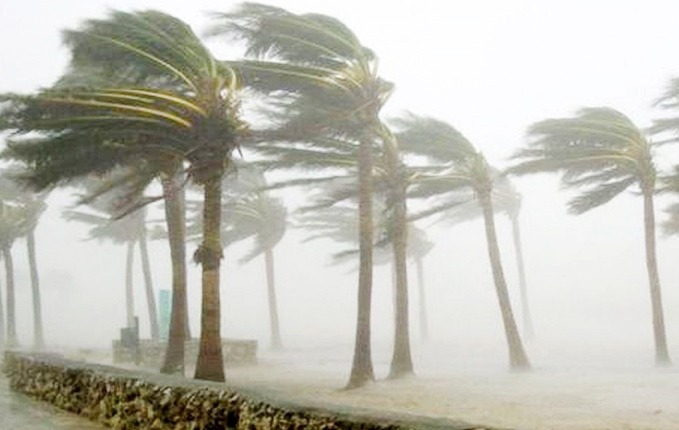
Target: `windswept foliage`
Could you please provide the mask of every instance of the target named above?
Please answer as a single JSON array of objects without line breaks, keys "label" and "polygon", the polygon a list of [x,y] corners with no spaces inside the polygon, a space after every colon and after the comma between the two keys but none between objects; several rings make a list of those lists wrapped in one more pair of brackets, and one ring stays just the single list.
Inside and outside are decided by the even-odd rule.
[{"label": "windswept foliage", "polygon": [[[24,161],[28,169],[24,179],[37,187],[62,184],[77,177],[92,173],[103,174],[117,167],[144,160],[165,178],[173,178],[185,160],[189,165],[188,176],[205,189],[205,217],[203,241],[195,255],[195,260],[203,265],[203,306],[200,350],[196,373],[198,379],[224,380],[221,348],[219,298],[218,290],[221,247],[219,236],[221,177],[246,130],[245,124],[240,120],[238,92],[240,85],[236,71],[216,60],[188,25],[169,15],[154,10],[133,13],[114,11],[107,18],[88,21],[78,29],[65,32],[65,39],[72,56],[71,69],[59,84],[34,96],[11,96],[2,114],[8,118],[2,126],[15,132],[6,155]],[[77,80],[85,73],[94,75],[93,79]]]},{"label": "windswept foliage", "polygon": [[215,23],[209,34],[229,36],[244,43],[249,60],[232,65],[241,72],[245,85],[265,95],[272,101],[270,113],[273,126],[268,132],[262,133],[257,141],[266,142],[268,147],[293,143],[303,150],[305,146],[337,147],[348,141],[359,144],[358,168],[360,243],[360,259],[357,326],[354,360],[348,387],[358,387],[374,379],[370,341],[370,302],[372,286],[372,182],[373,150],[380,142],[384,128],[378,113],[389,97],[393,86],[378,76],[376,57],[373,52],[363,46],[351,30],[335,18],[317,14],[295,14],[280,8],[254,3],[244,3],[231,13],[215,14]]},{"label": "windswept foliage", "polygon": [[397,127],[396,137],[402,149],[407,153],[423,157],[429,163],[428,172],[415,175],[408,195],[425,199],[431,206],[421,214],[415,214],[415,218],[450,213],[471,200],[467,194],[471,192],[483,215],[490,262],[496,291],[498,298],[509,352],[510,366],[515,369],[529,368],[530,364],[515,322],[500,256],[495,229],[493,200],[493,193],[498,177],[497,171],[490,166],[483,155],[457,130],[445,122],[435,119],[409,114],[393,121]]},{"label": "windswept foliage", "polygon": [[579,192],[569,203],[571,213],[580,214],[607,203],[624,191],[637,186],[644,198],[644,210],[646,253],[646,263],[650,286],[657,365],[664,365],[670,362],[666,339],[662,299],[656,259],[654,204],[653,197],[656,186],[656,170],[652,156],[651,144],[630,119],[618,111],[608,107],[582,108],[572,117],[543,120],[533,125],[528,130],[530,139],[525,147],[516,152],[513,158],[515,163],[510,172],[516,174],[551,172],[560,173],[563,185]]}]

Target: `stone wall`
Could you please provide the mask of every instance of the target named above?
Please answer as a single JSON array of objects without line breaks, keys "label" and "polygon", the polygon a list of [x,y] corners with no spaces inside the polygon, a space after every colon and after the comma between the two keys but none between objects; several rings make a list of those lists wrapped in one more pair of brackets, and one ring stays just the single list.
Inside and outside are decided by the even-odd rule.
[{"label": "stone wall", "polygon": [[377,417],[369,411],[354,409],[335,410],[324,407],[297,405],[286,399],[278,399],[264,393],[246,392],[242,389],[236,391],[223,384],[189,380],[177,377],[139,372],[66,360],[58,356],[5,352],[4,368],[12,389],[52,404],[62,409],[82,415],[116,429],[171,429],[176,430],[211,429],[269,430],[273,429],[346,430],[449,429],[484,429],[458,422],[423,418],[414,418],[408,415],[381,415]]}]

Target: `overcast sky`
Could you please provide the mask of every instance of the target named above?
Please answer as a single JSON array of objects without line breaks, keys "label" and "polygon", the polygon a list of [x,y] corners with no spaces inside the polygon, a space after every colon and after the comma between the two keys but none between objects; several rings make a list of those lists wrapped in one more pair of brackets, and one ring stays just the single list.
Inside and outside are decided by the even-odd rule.
[{"label": "overcast sky", "polygon": [[[677,54],[679,3],[670,0],[618,1],[483,0],[450,2],[427,0],[394,2],[293,0],[268,2],[298,12],[318,12],[333,15],[347,24],[380,58],[381,75],[396,84],[396,91],[385,110],[386,117],[406,110],[438,117],[455,126],[500,167],[524,140],[524,131],[530,123],[549,117],[567,115],[582,106],[610,106],[620,110],[644,127],[661,114],[651,106],[671,77],[679,76],[679,58]],[[651,357],[652,345],[649,298],[643,251],[642,201],[631,194],[581,217],[566,215],[567,194],[560,191],[556,178],[541,176],[516,181],[525,198],[522,218],[531,302],[539,336],[561,335],[577,343],[587,331],[595,341],[635,337]],[[49,335],[62,340],[71,332],[87,343],[107,344],[123,321],[123,249],[81,242],[85,231],[74,226],[65,227],[58,214],[66,197],[58,195],[38,233]],[[126,10],[158,8],[186,20],[200,33],[208,24],[205,11],[227,11],[236,3],[228,1],[119,0],[115,2],[94,0],[0,0],[0,91],[26,92],[51,84],[63,70],[69,56],[60,44],[60,30],[76,26],[85,18],[102,17],[109,6]],[[489,342],[503,342],[481,223],[469,222],[453,228],[437,226],[431,230],[438,245],[426,263],[433,332],[442,341],[456,342],[469,336],[471,325]],[[302,333],[327,333],[349,343],[353,334],[356,276],[344,268],[328,268],[326,254],[333,249],[328,243],[299,245],[298,235],[291,234],[280,247],[278,265],[283,335],[303,340]],[[227,253],[223,292],[227,335],[257,338],[266,343],[267,336],[262,261],[239,267]],[[659,255],[670,346],[679,357],[679,269],[679,244],[672,238],[659,240]],[[387,271],[378,270],[376,281],[376,337],[388,343],[390,306]],[[512,249],[505,219],[498,218],[502,251],[513,298],[517,291]],[[165,244],[154,244],[156,278],[163,287],[170,287]],[[191,278],[193,320],[197,323],[199,279],[195,270]],[[236,57],[239,53],[220,40],[209,41],[217,53]],[[658,165],[669,166],[678,148],[666,148],[659,154]],[[20,332],[30,333],[30,320],[20,317]],[[658,220],[663,218],[662,209],[672,198],[662,198],[658,207]],[[19,288],[27,290],[25,269],[21,267]],[[27,310],[29,294],[20,292],[20,305]],[[304,332],[308,319],[314,319],[314,328]],[[136,306],[142,310],[143,300],[140,294]],[[57,319],[64,312],[71,320]],[[20,242],[15,253],[24,253]]]}]

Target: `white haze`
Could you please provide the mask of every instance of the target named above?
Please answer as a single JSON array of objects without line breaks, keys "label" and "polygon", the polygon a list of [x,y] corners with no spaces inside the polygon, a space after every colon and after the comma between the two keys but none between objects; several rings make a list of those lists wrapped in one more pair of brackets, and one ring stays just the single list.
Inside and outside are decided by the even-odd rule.
[{"label": "white haze", "polygon": [[[394,2],[293,0],[268,2],[298,12],[318,12],[336,16],[352,28],[364,44],[379,54],[381,74],[398,86],[384,117],[407,110],[449,121],[500,167],[523,141],[526,126],[541,119],[569,114],[583,106],[610,106],[620,110],[644,127],[663,114],[650,106],[672,77],[679,77],[678,27],[679,4],[672,0],[620,1],[544,1],[534,0],[447,2],[428,0]],[[557,178],[544,175],[516,180],[524,198],[521,218],[529,295],[537,338],[527,343],[528,354],[536,368],[563,372],[569,369],[651,371],[653,360],[650,302],[644,257],[642,201],[631,193],[578,218],[565,213],[568,193],[560,190]],[[502,376],[506,367],[503,332],[488,262],[483,226],[478,220],[451,227],[437,224],[428,230],[437,245],[424,262],[432,338],[441,349],[420,347],[414,271],[411,267],[411,322],[416,364],[426,376],[484,370]],[[85,241],[86,227],[63,222],[59,212],[73,200],[64,192],[54,193],[37,232],[47,342],[58,345],[107,347],[124,321],[124,247]],[[283,339],[287,345],[303,350],[322,348],[308,359],[318,365],[332,360],[334,370],[348,374],[355,325],[357,276],[349,266],[329,266],[330,254],[339,248],[328,241],[301,243],[302,233],[290,230],[276,250],[276,271]],[[158,8],[190,22],[199,33],[209,24],[203,11],[227,11],[235,1],[147,1],[4,0],[0,5],[0,91],[31,91],[54,82],[69,59],[59,40],[59,30],[75,26],[85,18],[103,16],[108,6],[126,10]],[[246,246],[227,251],[222,271],[223,334],[228,337],[257,339],[265,350],[269,340],[263,260],[240,266],[235,262]],[[658,238],[658,255],[670,354],[679,361],[679,238]],[[373,330],[380,378],[386,373],[392,332],[389,269],[379,266],[375,272]],[[30,298],[23,240],[15,246],[19,334],[25,344],[31,339]],[[522,323],[515,262],[508,221],[498,215],[499,240],[517,322]],[[165,242],[151,244],[155,288],[170,288],[169,252]],[[191,321],[194,334],[199,330],[200,278],[196,266],[191,268],[189,280]],[[140,270],[137,264],[135,305],[145,334],[148,330]],[[658,151],[658,165],[665,169],[678,160],[676,146]],[[209,41],[219,55],[238,55],[223,42]],[[656,207],[659,222],[672,197],[661,196]],[[290,201],[300,202],[304,196],[288,195]]]}]

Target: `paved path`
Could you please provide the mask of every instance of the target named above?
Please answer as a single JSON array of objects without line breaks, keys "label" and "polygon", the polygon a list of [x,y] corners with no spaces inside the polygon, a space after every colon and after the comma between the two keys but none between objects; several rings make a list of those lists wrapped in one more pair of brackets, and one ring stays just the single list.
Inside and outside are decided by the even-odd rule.
[{"label": "paved path", "polygon": [[106,428],[91,422],[84,418],[64,412],[43,403],[38,402],[23,395],[9,391],[7,378],[0,376],[0,430],[50,430],[54,429],[67,430],[97,430]]}]

